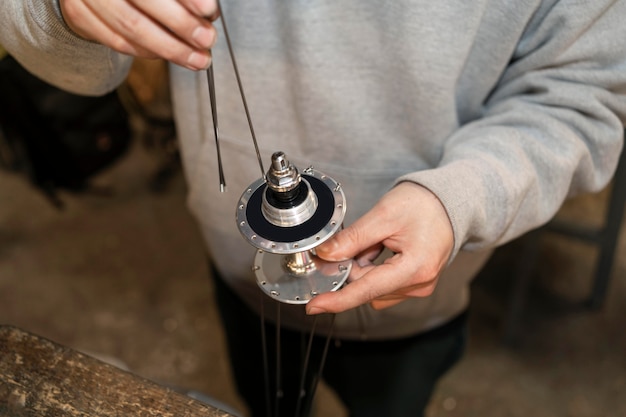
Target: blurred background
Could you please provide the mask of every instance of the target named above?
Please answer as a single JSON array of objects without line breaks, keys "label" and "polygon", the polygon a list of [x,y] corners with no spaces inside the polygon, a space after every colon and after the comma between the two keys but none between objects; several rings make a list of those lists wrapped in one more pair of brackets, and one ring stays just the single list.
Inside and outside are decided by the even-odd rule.
[{"label": "blurred background", "polygon": [[[120,105],[124,112],[115,131],[100,131],[103,121],[87,126],[96,149],[108,155],[73,174],[78,181],[66,181],[52,175],[60,168],[37,166],[37,152],[49,161],[51,150],[17,140],[5,103],[0,125],[0,324],[12,325],[109,362],[161,384],[242,412],[246,409],[234,391],[224,346],[224,337],[218,321],[201,238],[185,206],[186,188],[177,155],[177,145],[169,107],[166,66],[158,61],[138,61],[126,84],[114,93],[113,107]],[[499,248],[481,275],[474,281],[470,320],[470,339],[466,357],[442,380],[429,409],[429,417],[551,416],[586,417],[626,417],[626,228],[611,224],[618,237],[608,276],[606,296],[596,297],[593,307],[590,302],[600,252],[591,232],[577,232],[578,238],[555,228],[544,228]],[[578,197],[567,202],[557,217],[566,224],[595,229],[605,226],[607,208],[615,195],[610,187],[600,193]],[[26,111],[20,111],[25,120],[42,127],[34,118],[47,117],[40,103],[58,103],[59,98],[38,88]],[[345,411],[324,385],[317,396],[316,416],[346,416]],[[72,159],[80,159],[85,150],[67,151]],[[38,130],[29,134],[45,139],[53,137]],[[7,72],[0,72],[0,80],[7,81]],[[65,124],[55,133],[63,137]],[[623,214],[623,201],[616,212]]]}]

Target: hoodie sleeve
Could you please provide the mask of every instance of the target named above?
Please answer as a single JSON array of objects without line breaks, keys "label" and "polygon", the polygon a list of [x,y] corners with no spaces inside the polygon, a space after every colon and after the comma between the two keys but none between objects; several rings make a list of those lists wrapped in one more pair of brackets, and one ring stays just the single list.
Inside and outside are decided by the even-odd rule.
[{"label": "hoodie sleeve", "polygon": [[484,104],[482,117],[464,125],[447,139],[442,160],[436,168],[406,175],[398,180],[420,183],[435,193],[446,208],[455,233],[455,255],[460,249],[475,250],[486,249],[506,242],[550,220],[567,197],[577,193],[598,191],[607,184],[614,172],[623,143],[624,122],[626,118],[626,1],[596,0],[592,2],[566,1],[544,1],[529,23],[500,81]]},{"label": "hoodie sleeve", "polygon": [[133,58],[115,52],[105,46],[85,40],[75,35],[63,21],[58,0],[1,0],[0,5],[0,44],[22,65],[32,73],[47,82],[72,93],[88,95],[102,95],[114,89],[125,79]]}]

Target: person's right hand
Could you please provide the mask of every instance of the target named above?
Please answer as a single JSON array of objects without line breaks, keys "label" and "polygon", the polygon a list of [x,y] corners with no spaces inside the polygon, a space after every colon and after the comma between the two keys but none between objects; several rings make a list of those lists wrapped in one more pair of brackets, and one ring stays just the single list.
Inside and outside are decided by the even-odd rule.
[{"label": "person's right hand", "polygon": [[146,58],[162,58],[193,70],[205,69],[209,66],[211,58],[209,50],[216,41],[216,31],[211,22],[219,16],[217,0],[109,0],[105,2],[101,0],[60,0],[61,11],[66,24],[78,35],[85,39],[103,44],[121,53]]}]

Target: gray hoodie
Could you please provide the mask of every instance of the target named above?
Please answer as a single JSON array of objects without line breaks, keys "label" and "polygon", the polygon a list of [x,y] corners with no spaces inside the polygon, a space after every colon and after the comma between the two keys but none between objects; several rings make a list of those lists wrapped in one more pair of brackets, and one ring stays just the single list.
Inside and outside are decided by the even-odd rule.
[{"label": "gray hoodie", "polygon": [[[423,184],[440,198],[452,223],[455,240],[454,258],[431,297],[410,300],[382,312],[362,308],[337,315],[336,332],[341,337],[393,338],[413,334],[442,323],[468,306],[468,285],[492,249],[550,220],[568,195],[602,189],[612,176],[623,141],[623,125],[626,112],[626,1],[531,0],[415,1],[380,2],[357,0],[284,1],[278,0],[249,1],[229,0],[223,5],[263,157],[282,149],[298,167],[313,166],[344,184],[348,209],[345,224],[353,222],[400,180]],[[254,251],[240,236],[234,221],[238,197],[260,174],[230,62],[222,40],[214,50],[222,154],[229,191],[220,195],[205,73],[171,67],[173,99],[186,176],[189,184],[189,205],[197,219],[214,262],[229,283],[256,310],[260,296],[250,268]],[[56,2],[49,0],[3,0],[0,9],[0,42],[20,62],[41,78],[74,92],[99,95],[116,87],[125,77],[132,59],[75,36],[64,25]],[[283,323],[291,327],[309,326],[301,305],[283,311]]]}]

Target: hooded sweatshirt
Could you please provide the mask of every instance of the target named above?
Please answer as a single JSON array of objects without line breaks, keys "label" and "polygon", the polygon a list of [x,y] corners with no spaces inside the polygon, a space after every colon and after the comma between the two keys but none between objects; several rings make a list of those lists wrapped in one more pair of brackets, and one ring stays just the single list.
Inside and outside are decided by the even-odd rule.
[{"label": "hooded sweatshirt", "polygon": [[[455,237],[453,255],[432,296],[412,299],[380,312],[364,307],[336,315],[336,337],[382,339],[405,337],[438,326],[468,307],[470,283],[493,249],[548,221],[569,195],[603,189],[613,174],[623,142],[623,126],[626,115],[626,0],[523,0],[428,1],[422,0],[371,1],[367,0],[258,1],[224,0],[223,10],[264,163],[274,151],[283,151],[299,169],[311,166],[340,182],[346,194],[347,214],[344,222],[347,226],[370,209],[384,193],[401,180],[421,184],[438,196],[449,217]],[[236,204],[244,190],[261,176],[239,92],[222,33],[213,51],[221,147],[229,191],[220,194],[206,73],[171,66],[171,89],[185,175],[189,185],[188,202],[205,239],[208,252],[223,278],[254,309],[260,309],[260,294],[251,267],[255,250],[242,238],[235,223]],[[56,0],[3,0],[0,10],[0,43],[25,67],[48,82],[75,93],[95,95],[111,91],[124,80],[133,59],[73,35],[63,20]],[[303,307],[283,306],[281,323],[289,327],[310,329]]]}]

